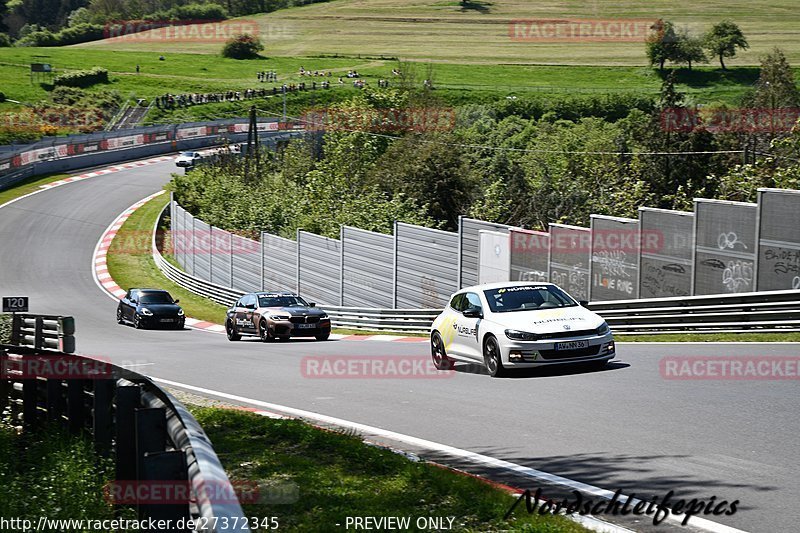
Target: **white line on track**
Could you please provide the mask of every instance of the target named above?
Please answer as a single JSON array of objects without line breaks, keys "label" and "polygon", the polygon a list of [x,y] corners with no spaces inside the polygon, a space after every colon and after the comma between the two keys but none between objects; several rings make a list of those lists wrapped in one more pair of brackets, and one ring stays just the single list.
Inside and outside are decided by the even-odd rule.
[{"label": "white line on track", "polygon": [[[455,458],[470,460],[470,462],[504,470],[540,481],[555,484],[605,499],[612,499],[615,492],[514,463],[427,440],[367,425],[308,411],[221,392],[150,376],[155,381],[162,384],[251,405],[322,423],[357,431],[367,436],[376,436],[449,455]],[[747,533],[742,530],[734,528],[693,515],[686,524],[713,533]],[[684,517],[670,514],[666,520],[680,524]],[[631,499],[632,507],[640,501],[636,499]]]}]

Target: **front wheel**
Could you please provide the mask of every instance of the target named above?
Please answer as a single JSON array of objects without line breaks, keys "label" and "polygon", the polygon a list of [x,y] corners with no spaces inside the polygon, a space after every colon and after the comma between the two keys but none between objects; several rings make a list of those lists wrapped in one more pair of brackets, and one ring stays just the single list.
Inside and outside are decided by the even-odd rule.
[{"label": "front wheel", "polygon": [[491,377],[502,377],[506,372],[502,364],[500,348],[497,340],[493,337],[489,337],[484,344],[484,357],[485,365]]},{"label": "front wheel", "polygon": [[143,326],[140,315],[134,313],[134,317],[133,324],[136,329],[141,329],[144,327]]},{"label": "front wheel", "polygon": [[230,320],[226,320],[226,331],[227,337],[229,341],[237,341],[241,339],[241,336],[237,332],[233,324]]},{"label": "front wheel", "polygon": [[260,337],[263,342],[271,342],[274,338],[270,331],[266,321],[262,320],[260,323]]},{"label": "front wheel", "polygon": [[116,320],[118,324],[124,324],[123,314],[122,313],[122,309],[118,307],[116,313]]},{"label": "front wheel", "polygon": [[439,332],[434,332],[431,338],[431,354],[434,367],[438,370],[449,370],[453,368],[453,360],[447,356],[443,340]]}]

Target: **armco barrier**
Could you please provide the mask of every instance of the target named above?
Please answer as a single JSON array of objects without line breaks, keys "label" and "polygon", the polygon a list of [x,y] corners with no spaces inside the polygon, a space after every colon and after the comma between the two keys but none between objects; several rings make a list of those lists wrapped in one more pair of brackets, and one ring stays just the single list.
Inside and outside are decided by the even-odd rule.
[{"label": "armco barrier", "polygon": [[[89,134],[47,138],[31,144],[6,146],[0,153],[0,191],[21,180],[37,175],[74,170],[153,156],[183,150],[195,149],[220,144],[224,142],[237,143],[247,140],[247,119],[239,118],[177,125],[163,125]],[[285,124],[274,119],[259,121],[259,134],[268,144],[300,134],[302,130],[295,130],[293,124]]]},{"label": "armco barrier", "polygon": [[[64,424],[71,432],[91,435],[98,453],[114,458],[116,467],[115,483],[127,488],[138,482],[164,487],[162,493],[185,486],[198,489],[192,492],[177,490],[170,492],[169,502],[143,501],[146,496],[136,489],[121,504],[135,505],[140,519],[194,519],[196,526],[193,530],[211,533],[218,531],[250,532],[235,490],[202,428],[185,407],[166,391],[144,376],[101,360],[47,350],[39,350],[12,345],[0,345],[0,411],[10,408],[11,418],[32,430],[49,420]],[[47,374],[44,369],[70,368],[69,372]],[[116,494],[112,484],[110,495]],[[227,528],[216,528],[227,523]]]},{"label": "armco barrier", "polygon": [[[800,290],[785,291],[686,297],[624,300],[591,303],[587,307],[605,317],[615,335],[638,334],[745,332],[800,332]],[[324,309],[330,315],[334,326],[355,329],[426,333],[441,309],[387,309],[331,306],[325,305]],[[154,261],[167,278],[191,291],[225,305],[232,305],[244,292],[214,284],[186,273],[166,260],[157,248],[155,237],[158,222],[153,231],[152,250]]]}]

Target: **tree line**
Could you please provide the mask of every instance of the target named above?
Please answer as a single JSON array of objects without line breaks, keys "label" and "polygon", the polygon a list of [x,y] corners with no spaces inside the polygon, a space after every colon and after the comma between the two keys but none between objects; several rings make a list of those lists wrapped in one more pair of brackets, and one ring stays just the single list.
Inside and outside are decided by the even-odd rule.
[{"label": "tree line", "polygon": [[734,23],[728,20],[717,23],[702,36],[692,34],[687,28],[677,29],[673,23],[666,20],[660,19],[651,27],[652,31],[646,41],[646,53],[651,65],[658,65],[663,72],[666,62],[686,64],[691,71],[693,63],[707,63],[710,56],[718,59],[723,70],[727,69],[723,59],[735,57],[738,50],[744,50],[750,47],[741,29]]}]

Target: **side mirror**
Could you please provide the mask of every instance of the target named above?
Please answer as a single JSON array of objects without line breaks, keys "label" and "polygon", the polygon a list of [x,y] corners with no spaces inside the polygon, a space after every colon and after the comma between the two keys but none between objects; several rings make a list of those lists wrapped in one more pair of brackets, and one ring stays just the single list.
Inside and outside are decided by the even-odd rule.
[{"label": "side mirror", "polygon": [[176,304],[177,304],[181,301],[179,299],[175,299],[174,302]]},{"label": "side mirror", "polygon": [[316,303],[314,302],[308,302],[308,306],[311,307],[315,307],[316,305]]},{"label": "side mirror", "polygon": [[580,300],[579,303],[580,306],[587,307],[589,305],[589,301],[585,300]]},{"label": "side mirror", "polygon": [[466,317],[469,318],[483,318],[483,315],[481,309],[476,307],[472,307],[465,309],[462,314]]}]

